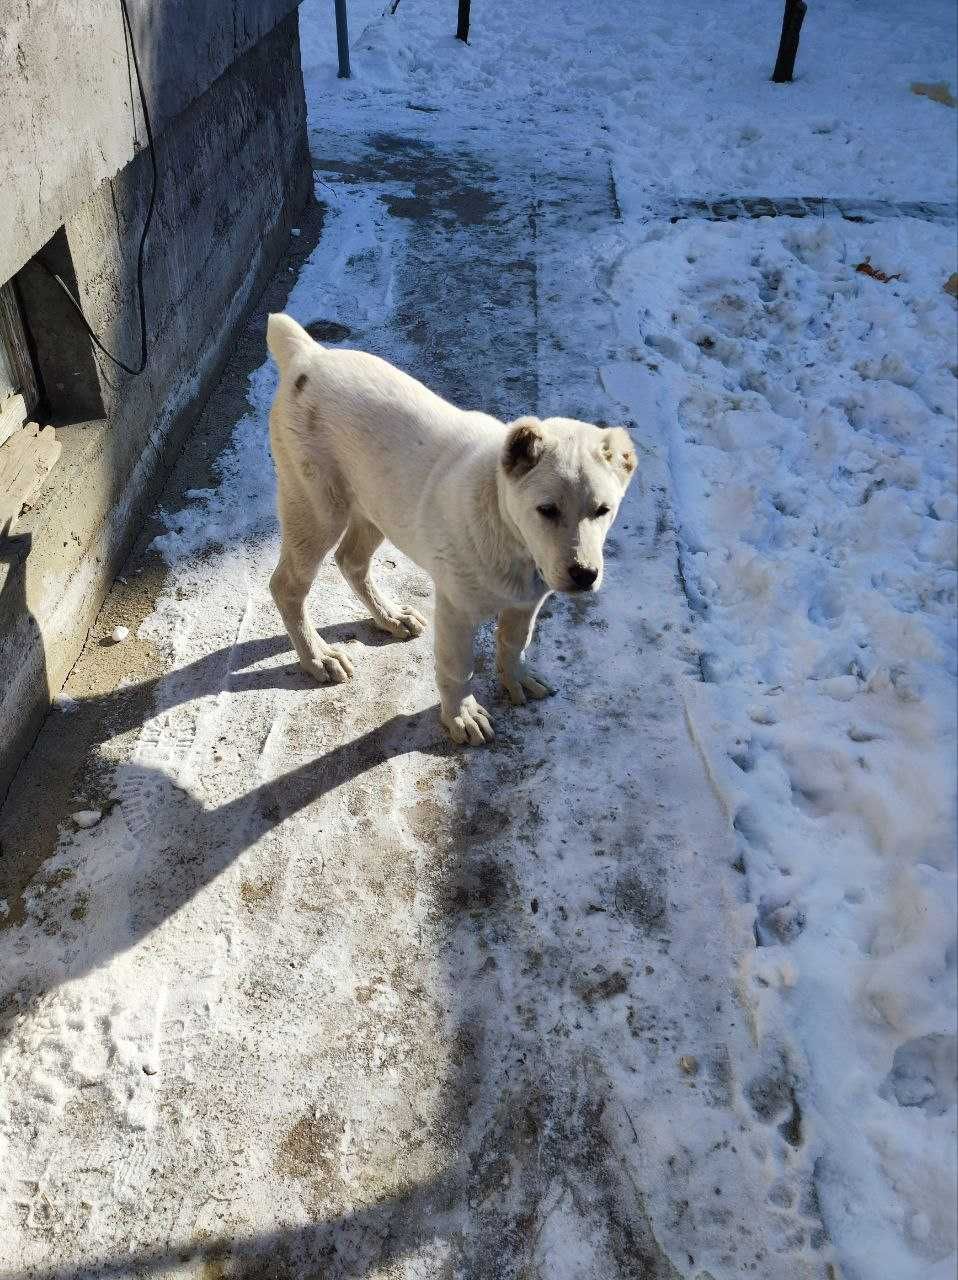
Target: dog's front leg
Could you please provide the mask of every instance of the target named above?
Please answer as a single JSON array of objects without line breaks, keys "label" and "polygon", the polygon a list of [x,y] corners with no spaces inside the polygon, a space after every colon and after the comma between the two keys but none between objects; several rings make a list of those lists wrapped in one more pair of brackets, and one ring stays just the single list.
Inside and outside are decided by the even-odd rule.
[{"label": "dog's front leg", "polygon": [[539,673],[525,663],[524,653],[531,640],[538,612],[546,596],[535,605],[531,608],[512,608],[501,611],[498,617],[496,639],[496,656],[497,670],[503,687],[514,705],[523,705],[529,698],[542,699],[555,691]]},{"label": "dog's front leg", "polygon": [[435,614],[435,649],[437,682],[440,694],[442,723],[455,742],[479,745],[491,741],[494,734],[489,714],[468,691],[473,676],[475,620],[457,610],[443,595],[437,595]]}]

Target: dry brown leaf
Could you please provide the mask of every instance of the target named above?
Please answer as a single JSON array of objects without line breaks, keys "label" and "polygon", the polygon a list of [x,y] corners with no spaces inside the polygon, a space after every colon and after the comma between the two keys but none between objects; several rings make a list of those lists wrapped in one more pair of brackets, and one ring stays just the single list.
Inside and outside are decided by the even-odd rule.
[{"label": "dry brown leaf", "polygon": [[855,265],[855,270],[860,273],[864,274],[882,283],[887,283],[901,278],[900,274],[889,275],[875,267],[871,264],[870,257]]},{"label": "dry brown leaf", "polygon": [[926,97],[945,106],[956,107],[956,100],[950,92],[947,82],[926,83],[915,82],[910,85],[912,94]]}]

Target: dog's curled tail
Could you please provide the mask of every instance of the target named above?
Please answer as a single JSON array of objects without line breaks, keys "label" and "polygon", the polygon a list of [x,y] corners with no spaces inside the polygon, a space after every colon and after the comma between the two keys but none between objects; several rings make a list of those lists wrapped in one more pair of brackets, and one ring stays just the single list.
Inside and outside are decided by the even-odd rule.
[{"label": "dog's curled tail", "polygon": [[276,313],[268,315],[267,330],[267,345],[279,368],[281,374],[285,374],[290,364],[296,355],[309,353],[317,345],[304,328],[285,313]]}]

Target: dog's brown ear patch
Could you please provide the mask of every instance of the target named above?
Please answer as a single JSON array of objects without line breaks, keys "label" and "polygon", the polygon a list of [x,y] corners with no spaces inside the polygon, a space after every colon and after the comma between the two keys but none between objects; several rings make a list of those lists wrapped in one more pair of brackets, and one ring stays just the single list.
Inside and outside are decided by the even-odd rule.
[{"label": "dog's brown ear patch", "polygon": [[624,428],[616,427],[605,430],[600,448],[601,455],[619,474],[624,484],[628,484],[637,465],[637,456],[630,437]]},{"label": "dog's brown ear patch", "polygon": [[502,465],[508,475],[518,478],[528,473],[541,459],[544,449],[544,439],[539,420],[533,417],[519,419],[511,425],[502,454]]}]

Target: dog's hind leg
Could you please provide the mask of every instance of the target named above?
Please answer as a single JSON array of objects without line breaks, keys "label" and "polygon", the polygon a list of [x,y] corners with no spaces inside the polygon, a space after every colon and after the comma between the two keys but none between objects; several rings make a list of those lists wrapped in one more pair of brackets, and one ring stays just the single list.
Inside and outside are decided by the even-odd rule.
[{"label": "dog's hind leg", "polygon": [[343,651],[326,643],[317,633],[305,610],[306,598],[322,560],[337,541],[346,522],[345,514],[334,510],[320,513],[305,495],[301,494],[287,481],[279,480],[278,505],[282,531],[282,546],[279,562],[270,580],[270,589],[302,667],[320,683],[340,683],[353,676],[353,666]]},{"label": "dog's hind leg", "polygon": [[426,619],[416,610],[410,607],[398,607],[382,595],[373,578],[371,570],[371,558],[383,539],[383,535],[377,527],[358,513],[351,513],[345,533],[335,553],[336,561],[347,582],[360,600],[366,605],[375,623],[380,629],[401,639],[408,639],[420,635],[426,626]]}]

